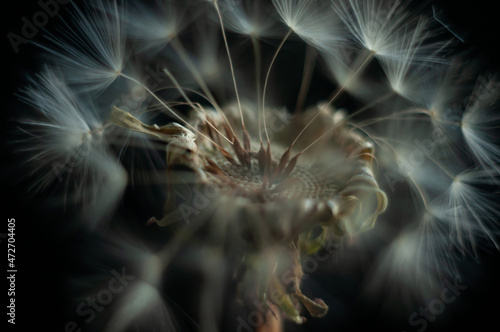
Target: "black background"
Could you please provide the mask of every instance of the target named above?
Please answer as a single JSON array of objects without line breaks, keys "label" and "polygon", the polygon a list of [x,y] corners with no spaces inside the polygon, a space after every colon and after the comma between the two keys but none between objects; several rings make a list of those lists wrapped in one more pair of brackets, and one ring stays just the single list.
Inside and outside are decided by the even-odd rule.
[{"label": "black background", "polygon": [[[19,174],[16,160],[6,141],[16,124],[10,120],[15,116],[18,105],[13,95],[25,82],[28,74],[40,68],[42,61],[36,48],[30,45],[22,45],[18,55],[14,52],[6,36],[11,31],[20,32],[23,16],[30,17],[40,8],[36,1],[21,0],[5,2],[2,9],[3,21],[6,25],[3,29],[2,70],[3,114],[2,129],[2,200],[0,233],[6,233],[7,218],[16,218],[16,263],[18,271],[16,283],[16,326],[6,325],[8,331],[27,331],[31,330],[64,331],[65,324],[74,314],[74,303],[68,293],[68,284],[75,275],[85,271],[87,265],[80,260],[79,246],[85,239],[85,232],[72,229],[67,224],[67,217],[58,212],[41,212],[43,201],[38,199],[28,199],[24,182]],[[429,326],[425,331],[438,331],[471,330],[478,331],[497,330],[500,305],[500,256],[497,251],[480,254],[478,268],[474,262],[465,261],[463,266],[477,272],[467,274],[463,284],[471,285],[459,299],[447,307],[445,313]],[[466,48],[473,47],[472,57],[479,59],[494,72],[499,70],[500,20],[494,1],[435,1],[444,11],[447,20],[466,40]],[[377,304],[361,304],[353,302],[349,311],[341,321],[328,322],[328,316],[323,324],[335,327],[320,329],[326,331],[415,331],[406,321],[394,320],[379,313]],[[7,284],[2,276],[0,303],[2,325],[7,319],[5,312]],[[0,265],[3,274],[6,262],[6,239],[0,244],[2,261]],[[46,28],[50,28],[54,24],[50,21]],[[321,274],[318,278],[329,279]],[[34,40],[40,39],[41,32]]]}]

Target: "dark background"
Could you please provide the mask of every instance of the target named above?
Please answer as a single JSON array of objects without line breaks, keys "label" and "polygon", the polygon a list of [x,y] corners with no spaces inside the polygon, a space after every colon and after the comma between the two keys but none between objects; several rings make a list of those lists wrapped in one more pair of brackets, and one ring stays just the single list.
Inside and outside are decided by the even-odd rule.
[{"label": "dark background", "polygon": [[[75,229],[68,224],[69,217],[61,212],[43,208],[44,201],[38,198],[29,198],[26,192],[26,182],[19,173],[18,161],[6,143],[16,124],[11,120],[16,114],[18,103],[13,95],[26,81],[27,75],[39,69],[43,62],[37,49],[31,45],[22,45],[19,53],[15,54],[6,37],[7,33],[21,30],[23,16],[30,17],[40,8],[36,1],[6,1],[3,8],[3,67],[2,152],[2,224],[0,233],[6,233],[7,218],[16,218],[16,264],[18,270],[16,284],[16,327],[9,326],[1,331],[29,331],[29,327],[49,331],[63,331],[65,323],[74,317],[76,292],[71,293],[71,285],[74,277],[96,268],[87,261],[81,250],[89,247],[88,234],[83,230]],[[448,305],[445,311],[435,322],[430,324],[426,331],[482,330],[496,330],[498,325],[500,268],[500,256],[498,252],[480,252],[479,265],[471,260],[464,261],[462,267],[469,270],[463,283],[470,286],[455,302]],[[494,1],[435,1],[443,9],[447,20],[466,41],[464,48],[474,47],[471,57],[481,60],[485,67],[494,71],[499,71],[500,21]],[[345,311],[341,316],[337,314],[328,315],[320,325],[309,325],[310,331],[414,331],[413,327],[409,326],[406,317],[395,318],[380,311],[377,303],[356,302],[356,296],[350,297],[349,292],[338,292],[338,299],[345,302]],[[3,276],[0,291],[0,307],[5,308],[7,284]],[[6,239],[0,239],[1,256],[5,258],[0,265],[0,270],[4,273],[6,261]],[[315,279],[335,284],[335,278],[320,273]],[[99,256],[99,244],[95,244],[91,256]],[[1,309],[2,324],[8,319]],[[50,29],[56,19],[50,20],[46,28]],[[359,276],[353,276],[353,290]],[[34,40],[40,40],[41,30]],[[115,268],[120,269],[121,265],[117,264]],[[142,217],[140,210],[137,215]]]}]

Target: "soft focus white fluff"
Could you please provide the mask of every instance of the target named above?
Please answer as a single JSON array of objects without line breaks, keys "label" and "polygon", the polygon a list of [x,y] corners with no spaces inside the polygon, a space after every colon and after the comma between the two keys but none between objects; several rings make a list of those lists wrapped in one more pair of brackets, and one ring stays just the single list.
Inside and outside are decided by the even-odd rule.
[{"label": "soft focus white fluff", "polygon": [[71,202],[83,207],[85,214],[85,219],[94,224],[98,223],[102,217],[108,214],[120,198],[126,183],[126,172],[110,152],[107,146],[103,114],[99,114],[98,110],[92,102],[78,97],[59,77],[60,73],[46,68],[45,71],[32,80],[31,85],[24,89],[21,96],[23,100],[36,108],[40,115],[37,119],[25,120],[21,123],[29,135],[26,144],[21,149],[28,153],[28,163],[35,165],[33,171],[35,178],[31,185],[32,189],[42,190],[54,183],[60,185],[65,188],[61,200],[65,202]]},{"label": "soft focus white fluff", "polygon": [[63,24],[61,31],[55,34],[48,34],[47,38],[54,46],[41,46],[54,55],[50,60],[57,60],[57,67],[64,72],[66,79],[69,83],[78,85],[83,92],[101,91],[108,87],[118,76],[123,68],[126,56],[125,51],[125,32],[123,23],[120,19],[123,15],[115,0],[97,1],[93,7],[89,6],[84,11],[75,5],[69,20]]},{"label": "soft focus white fluff", "polygon": [[326,2],[311,0],[272,0],[284,23],[295,33],[306,42],[321,50],[329,50],[334,48],[336,44],[343,40],[344,36],[341,33],[342,29],[336,16]]}]

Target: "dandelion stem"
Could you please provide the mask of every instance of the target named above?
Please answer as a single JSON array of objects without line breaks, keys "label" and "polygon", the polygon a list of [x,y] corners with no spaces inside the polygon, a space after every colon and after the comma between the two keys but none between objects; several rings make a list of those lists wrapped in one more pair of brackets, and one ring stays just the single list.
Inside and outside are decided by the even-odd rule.
[{"label": "dandelion stem", "polygon": [[258,114],[258,126],[259,136],[261,139],[261,124],[260,120],[262,113],[262,106],[261,101],[262,97],[261,86],[261,48],[258,39],[252,35],[251,39],[254,53],[255,69],[256,90],[257,94]]},{"label": "dandelion stem", "polygon": [[426,118],[415,116],[411,117],[407,115],[424,115],[422,114],[429,115],[425,112],[422,112],[418,110],[412,110],[408,110],[395,113],[387,116],[361,122],[357,123],[355,127],[360,128],[367,127],[373,124],[379,123],[385,121],[397,120],[406,121],[425,121],[429,120]]},{"label": "dandelion stem", "polygon": [[[355,66],[357,68],[347,79],[332,95],[328,104],[323,107],[325,108],[329,106],[329,105],[335,101],[338,96],[342,94],[349,85],[362,71],[371,61],[374,57],[375,56],[375,52],[374,51],[370,51],[367,55],[366,57],[360,64]],[[358,62],[360,61],[355,61]]]},{"label": "dandelion stem", "polygon": [[[382,148],[381,142],[384,142],[390,150],[394,156],[395,160],[401,159],[401,158],[396,150],[389,141],[391,139],[385,138],[387,139],[382,139],[378,137],[376,137],[370,134],[366,131],[362,130],[365,134],[373,140],[376,144]],[[408,176],[411,182],[417,191],[426,210],[428,207],[428,201],[429,201],[425,193],[418,183],[417,182],[411,175],[412,174],[407,173]],[[402,142],[398,141],[396,142],[400,143]]]},{"label": "dandelion stem", "polygon": [[226,116],[222,111],[215,98],[206,84],[202,77],[189,57],[185,49],[177,37],[173,39],[171,44],[181,59],[188,68],[191,73],[202,90],[210,100],[219,114],[224,120],[230,129],[233,135],[235,135],[234,131]]},{"label": "dandelion stem", "polygon": [[[206,113],[202,107],[196,107],[184,91],[184,89],[180,86],[178,82],[168,69],[165,67],[163,70],[171,80],[174,84],[183,97],[191,107],[197,111],[202,110],[201,113],[205,115],[206,117]],[[232,144],[232,142],[223,134],[209,121],[207,121],[208,125],[211,127],[220,135],[227,141]]]},{"label": "dandelion stem", "polygon": [[294,145],[301,136],[305,131],[317,118],[328,106],[340,95],[351,82],[361,71],[373,58],[375,54],[372,50],[368,55],[358,67],[355,72],[350,75],[350,76],[342,86],[338,88],[331,98],[328,103],[323,106],[317,113],[304,127],[299,133],[291,145]]},{"label": "dandelion stem", "polygon": [[[379,103],[384,101],[390,98],[396,94],[393,92],[391,92],[373,102],[368,105],[365,106],[346,117],[334,125],[315,140],[305,148],[302,150],[302,154],[304,152],[326,136],[327,135],[342,124],[344,124],[350,119],[356,115],[361,113],[366,110],[374,106]],[[358,126],[355,127],[358,128]]]},{"label": "dandelion stem", "polygon": [[[278,55],[284,44],[292,32],[294,30],[290,29],[281,42],[273,57],[273,58],[269,66],[266,76],[263,91],[263,96],[262,105],[263,119],[264,129],[266,136],[267,142],[269,143],[270,141],[267,129],[265,113],[265,101],[267,86],[268,81],[271,70],[274,63]],[[261,141],[263,140],[260,137]]]},{"label": "dandelion stem", "polygon": [[453,180],[457,177],[453,174],[440,163],[433,157],[430,155],[426,156],[437,166],[452,180]]},{"label": "dandelion stem", "polygon": [[408,176],[413,184],[413,185],[419,194],[426,210],[428,209],[428,198],[427,198],[425,193],[421,187],[415,179],[409,174],[408,175]]},{"label": "dandelion stem", "polygon": [[[457,177],[455,175],[451,173],[448,169],[443,166],[443,164],[436,160],[432,155],[426,153],[426,157],[436,165],[442,172],[452,180],[453,180]],[[387,145],[390,145],[389,141],[393,141],[397,143],[398,144],[403,144],[408,148],[414,148],[414,146],[405,143],[399,140],[395,140],[387,138],[385,140]],[[383,140],[381,139],[373,136],[369,134],[366,130],[362,129],[361,129],[356,126],[356,128],[360,130],[375,141],[376,140]],[[393,154],[397,155],[397,152],[393,150]]]},{"label": "dandelion stem", "polygon": [[217,1],[214,1],[214,6],[217,12],[221,26],[222,34],[228,58],[231,72],[235,91],[236,96],[240,114],[242,126],[243,130],[246,131],[241,104],[238,91],[237,84],[234,71],[231,54],[230,51],[228,44],[222,17]]},{"label": "dandelion stem", "polygon": [[313,48],[307,45],[306,52],[306,56],[303,73],[302,78],[302,83],[299,92],[298,98],[296,104],[295,113],[297,113],[303,109],[306,97],[310,87],[312,77],[313,69],[313,65],[317,58],[318,52]]},{"label": "dandelion stem", "polygon": [[356,116],[378,104],[389,99],[395,95],[397,94],[393,91],[392,91],[372,102],[371,103],[364,106],[343,119],[342,118],[342,123],[344,123]]},{"label": "dandelion stem", "polygon": [[176,118],[182,122],[188,127],[192,130],[208,140],[213,144],[217,146],[219,146],[219,145],[207,136],[202,133],[189,123],[181,117],[173,110],[160,98],[146,86],[139,81],[123,73],[120,73],[120,76],[138,85],[143,88],[155,99],[167,110]]}]

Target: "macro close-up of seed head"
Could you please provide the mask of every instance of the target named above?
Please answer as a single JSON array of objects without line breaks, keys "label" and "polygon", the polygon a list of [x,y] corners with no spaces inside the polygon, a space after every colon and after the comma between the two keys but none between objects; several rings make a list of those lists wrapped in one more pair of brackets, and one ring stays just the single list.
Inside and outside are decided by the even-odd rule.
[{"label": "macro close-up of seed head", "polygon": [[[7,136],[16,188],[40,218],[53,219],[57,227],[36,225],[41,235],[53,228],[53,245],[67,265],[57,281],[62,302],[60,331],[124,331],[423,331],[430,327],[443,332],[451,327],[455,299],[483,278],[480,261],[486,251],[499,255],[500,124],[498,75],[481,58],[462,29],[448,24],[447,4],[437,1],[361,0],[153,0],[149,1],[93,0],[43,5],[55,12],[33,38],[11,32],[6,36],[15,52],[30,47],[39,65],[34,71],[27,70],[15,92],[16,101]],[[441,323],[432,324],[443,311]]]}]

